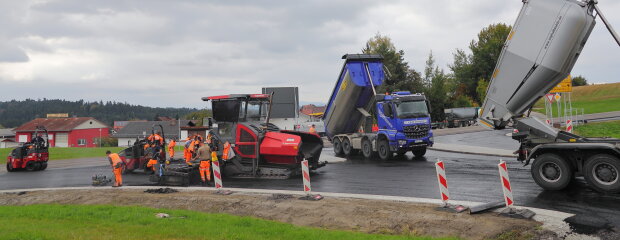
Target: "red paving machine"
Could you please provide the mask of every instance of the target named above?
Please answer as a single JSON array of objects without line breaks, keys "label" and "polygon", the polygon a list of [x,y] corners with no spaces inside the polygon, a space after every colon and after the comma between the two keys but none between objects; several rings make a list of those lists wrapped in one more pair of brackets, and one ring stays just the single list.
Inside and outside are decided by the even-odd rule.
[{"label": "red paving machine", "polygon": [[8,172],[12,172],[23,169],[30,171],[46,170],[47,166],[47,163],[49,159],[49,155],[48,151],[49,147],[47,128],[38,125],[31,141],[22,145],[14,149],[7,158],[7,163],[6,167]]},{"label": "red paving machine", "polygon": [[[309,160],[309,167],[313,170],[325,166],[326,162],[318,162],[323,148],[323,140],[316,134],[302,132],[281,130],[273,124],[269,123],[271,99],[271,94],[232,94],[222,96],[206,97],[202,100],[212,102],[213,119],[209,120],[212,137],[212,144],[217,144],[222,174],[227,177],[238,178],[254,178],[285,179],[301,174],[301,160]],[[187,185],[201,181],[198,172],[198,162],[188,166],[184,161],[175,160],[164,164],[156,164],[155,173],[150,176],[150,181],[163,185]],[[224,161],[221,157],[224,142],[230,142],[235,157]]]},{"label": "red paving machine", "polygon": [[279,178],[288,178],[295,175],[301,174],[301,161],[305,159],[309,161],[310,169],[318,169],[327,163],[318,161],[323,147],[323,140],[316,134],[295,131],[281,130],[273,124],[269,123],[271,99],[272,95],[268,94],[233,94],[220,96],[206,97],[202,100],[212,102],[213,116],[214,123],[211,123],[212,134],[222,144],[228,141],[231,145],[236,157],[222,163],[222,171],[224,175],[232,177]]}]

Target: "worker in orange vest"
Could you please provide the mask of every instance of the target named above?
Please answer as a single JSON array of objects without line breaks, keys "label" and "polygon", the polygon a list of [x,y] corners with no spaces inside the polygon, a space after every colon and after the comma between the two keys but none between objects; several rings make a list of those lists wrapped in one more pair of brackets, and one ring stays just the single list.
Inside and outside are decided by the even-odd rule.
[{"label": "worker in orange vest", "polygon": [[158,162],[163,163],[163,161],[162,157],[163,152],[161,148],[157,147],[154,151],[155,151],[151,158],[147,163],[147,168],[151,168],[152,171],[155,172],[155,166]]},{"label": "worker in orange vest", "polygon": [[191,161],[195,156],[196,151],[198,147],[200,144],[200,142],[196,140],[190,140],[189,146],[187,148],[186,164],[190,165],[192,164]]},{"label": "worker in orange vest", "polygon": [[203,186],[207,185],[211,180],[210,167],[210,162],[212,158],[212,154],[211,150],[207,144],[202,144],[198,143],[197,146],[200,146],[196,152],[196,156],[193,160],[200,160],[199,170]]},{"label": "worker in orange vest", "polygon": [[121,187],[122,185],[122,171],[123,163],[120,157],[117,153],[112,153],[109,151],[107,151],[106,154],[111,165],[113,169],[113,172],[115,176],[115,182],[113,186],[114,187]]},{"label": "worker in orange vest", "polygon": [[222,155],[222,160],[226,161],[230,159],[229,158],[231,147],[231,145],[228,141],[224,143]]},{"label": "worker in orange vest", "polygon": [[172,159],[173,159],[175,152],[176,141],[173,139],[172,139],[169,144],[168,147],[169,158]]},{"label": "worker in orange vest", "polygon": [[192,140],[188,137],[185,142],[184,145],[184,158],[186,161],[187,162],[191,161],[191,155],[189,151],[189,145],[191,144]]},{"label": "worker in orange vest", "polygon": [[150,135],[147,139],[152,145],[154,145],[163,146],[164,142],[164,139],[160,136],[158,132],[155,133]]},{"label": "worker in orange vest", "polygon": [[317,134],[317,133],[316,129],[315,124],[312,124],[309,130],[309,133]]}]

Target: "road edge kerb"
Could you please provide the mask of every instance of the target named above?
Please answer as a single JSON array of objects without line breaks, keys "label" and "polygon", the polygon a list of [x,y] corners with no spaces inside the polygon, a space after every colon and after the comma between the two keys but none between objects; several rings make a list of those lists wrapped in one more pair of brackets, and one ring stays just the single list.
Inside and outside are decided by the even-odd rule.
[{"label": "road edge kerb", "polygon": [[[519,206],[515,206],[516,209],[527,209],[536,213],[533,220],[543,223],[542,228],[556,233],[560,237],[564,237],[569,236],[574,237],[593,238],[586,235],[574,234],[567,223],[563,220],[567,218],[574,216],[574,214],[552,210]],[[326,197],[360,199],[390,201],[407,202],[421,204],[426,204],[441,205],[442,201],[438,199],[381,195],[341,193],[323,192],[312,192]],[[51,188],[12,189],[10,190],[0,190],[0,193],[29,192],[38,191],[75,190],[91,190],[100,189],[129,190],[144,190],[160,187],[158,186],[125,186],[121,188],[103,187],[73,187]],[[302,191],[263,189],[227,188],[225,189],[235,192],[250,194],[287,194],[303,196],[306,194]],[[181,191],[218,191],[213,187],[171,187],[176,190]],[[468,206],[472,206],[482,204],[481,202],[455,200],[451,200],[451,204]],[[493,212],[499,212],[499,209]]]}]

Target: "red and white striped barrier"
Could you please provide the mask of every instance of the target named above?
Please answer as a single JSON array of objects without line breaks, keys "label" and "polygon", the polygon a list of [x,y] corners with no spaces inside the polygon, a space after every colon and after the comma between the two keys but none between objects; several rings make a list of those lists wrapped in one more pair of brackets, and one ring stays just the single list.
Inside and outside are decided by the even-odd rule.
[{"label": "red and white striped barrier", "polygon": [[441,200],[447,205],[449,198],[449,193],[446,175],[445,172],[445,166],[443,162],[444,161],[439,160],[435,163],[439,187]]},{"label": "red and white striped barrier", "polygon": [[507,169],[507,165],[506,162],[500,159],[500,163],[498,164],[500,179],[502,186],[504,197],[506,203],[506,207],[512,207],[514,203],[510,181]]},{"label": "red and white striped barrier", "polygon": [[302,163],[302,171],[304,188],[304,192],[309,195],[310,193],[311,195],[311,188],[310,179],[308,161],[306,160],[304,160],[300,163]]},{"label": "red and white striped barrier", "polygon": [[567,119],[566,122],[566,132],[572,133],[573,131],[573,126],[572,121],[571,119]]},{"label": "red and white striped barrier", "polygon": [[220,167],[219,161],[213,161],[212,164],[213,171],[214,177],[215,188],[219,190],[220,189],[223,187],[221,176]]}]

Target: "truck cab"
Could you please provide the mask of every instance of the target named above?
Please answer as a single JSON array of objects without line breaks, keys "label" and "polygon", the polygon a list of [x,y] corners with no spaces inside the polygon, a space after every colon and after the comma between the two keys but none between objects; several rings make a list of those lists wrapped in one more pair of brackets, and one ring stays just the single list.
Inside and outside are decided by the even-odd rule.
[{"label": "truck cab", "polygon": [[376,133],[385,135],[389,141],[390,150],[399,154],[403,154],[408,151],[414,151],[414,155],[424,155],[426,147],[433,145],[433,134],[430,125],[430,115],[429,111],[430,107],[424,95],[420,94],[412,94],[407,91],[393,93],[389,95],[378,95],[376,104],[377,124],[380,130]]}]

